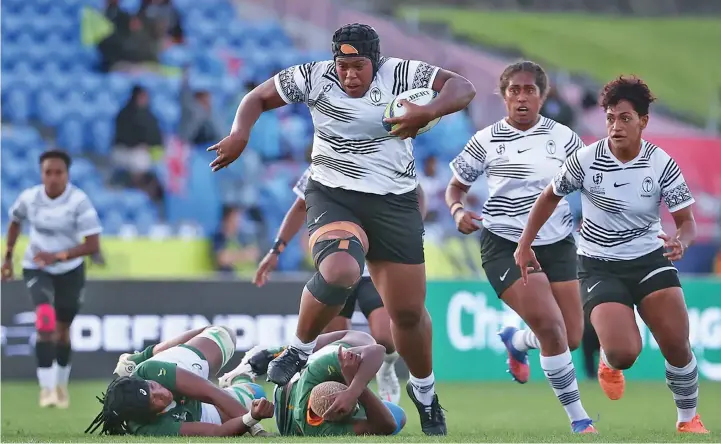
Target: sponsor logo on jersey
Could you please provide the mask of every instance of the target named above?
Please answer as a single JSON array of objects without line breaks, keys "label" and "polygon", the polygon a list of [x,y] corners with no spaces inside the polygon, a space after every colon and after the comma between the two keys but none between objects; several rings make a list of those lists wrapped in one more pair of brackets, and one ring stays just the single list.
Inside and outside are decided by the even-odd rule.
[{"label": "sponsor logo on jersey", "polygon": [[605,195],[605,188],[599,185],[601,185],[603,181],[603,175],[600,171],[594,175],[592,179],[594,186],[590,186],[590,192],[594,194]]}]

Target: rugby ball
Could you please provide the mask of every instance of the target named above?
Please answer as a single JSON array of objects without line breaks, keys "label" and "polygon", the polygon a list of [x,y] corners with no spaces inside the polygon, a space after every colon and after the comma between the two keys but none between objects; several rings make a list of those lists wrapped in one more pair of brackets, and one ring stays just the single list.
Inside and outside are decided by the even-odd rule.
[{"label": "rugby ball", "polygon": [[[426,105],[432,101],[437,96],[436,92],[429,88],[416,88],[404,92],[396,96],[386,107],[383,118],[383,125],[387,132],[391,132],[397,124],[392,125],[384,121],[387,118],[402,116],[405,114],[406,110],[400,102],[402,100],[406,100],[411,103],[421,106]],[[440,117],[430,122],[418,131],[418,135],[430,130],[440,121]]]}]

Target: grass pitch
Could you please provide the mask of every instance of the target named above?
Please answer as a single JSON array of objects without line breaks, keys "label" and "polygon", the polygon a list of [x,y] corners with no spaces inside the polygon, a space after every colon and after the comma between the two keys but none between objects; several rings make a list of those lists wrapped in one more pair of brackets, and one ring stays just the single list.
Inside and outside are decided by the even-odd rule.
[{"label": "grass pitch", "polygon": [[[679,435],[675,431],[676,412],[671,393],[663,383],[644,383],[629,381],[624,399],[613,402],[605,397],[596,382],[588,381],[580,383],[585,408],[592,417],[601,419],[597,423],[600,436],[576,436],[571,434],[566,416],[547,383],[536,381],[522,386],[510,381],[506,383],[442,383],[437,388],[447,412],[449,436],[441,439],[426,437],[421,433],[417,414],[404,393],[402,404],[408,414],[408,423],[400,435],[392,437],[339,437],[327,438],[328,442],[614,442],[718,442],[721,431],[721,383],[702,381],[699,410],[707,427],[712,431],[712,435],[698,436]],[[41,409],[37,406],[37,388],[34,382],[22,382],[2,383],[2,442],[190,442],[184,438],[104,437],[83,434],[84,430],[98,412],[100,405],[94,398],[107,385],[100,382],[77,382],[71,384],[71,408],[67,410]],[[275,437],[267,440],[279,442],[318,442],[314,439]],[[275,432],[274,422],[267,420],[263,422],[267,430]],[[218,438],[202,440],[193,438],[192,442],[205,441],[224,441]],[[232,439],[254,439],[244,437]]]}]

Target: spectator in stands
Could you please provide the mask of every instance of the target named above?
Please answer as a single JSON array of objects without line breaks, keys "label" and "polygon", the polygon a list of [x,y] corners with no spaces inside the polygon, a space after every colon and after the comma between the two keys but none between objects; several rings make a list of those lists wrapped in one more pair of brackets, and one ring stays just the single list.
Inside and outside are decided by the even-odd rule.
[{"label": "spectator in stands", "polygon": [[169,37],[173,43],[179,44],[183,42],[184,36],[179,13],[169,0],[143,0],[139,9],[138,14],[139,18],[151,29],[157,39],[164,39]]},{"label": "spectator in stands", "polygon": [[240,208],[234,206],[226,205],[222,209],[222,214],[219,230],[212,236],[212,252],[216,270],[224,274],[233,274],[237,271],[254,271],[255,265],[259,259],[259,251],[256,245],[248,235],[244,235],[241,230],[241,220],[242,214]]},{"label": "spectator in stands", "polygon": [[101,71],[119,70],[131,68],[134,64],[146,62],[157,62],[160,48],[158,40],[154,38],[150,30],[139,17],[133,16],[122,10],[118,4],[118,0],[106,0],[105,17],[112,22],[115,28],[112,34],[99,43],[98,48],[101,53],[102,58]]},{"label": "spectator in stands", "polygon": [[560,95],[555,87],[549,89],[548,95],[540,111],[540,114],[566,126],[573,128],[575,121],[575,113],[573,109]]},{"label": "spectator in stands", "polygon": [[181,92],[181,104],[182,110],[180,123],[179,136],[183,141],[193,145],[204,145],[208,146],[213,144],[224,137],[224,131],[221,124],[213,110],[211,94],[207,91],[192,91],[188,82],[187,69],[185,69],[184,74]]},{"label": "spectator in stands", "polygon": [[128,102],[116,117],[115,138],[112,158],[115,168],[120,172],[119,179],[123,185],[135,187],[145,190],[153,200],[158,201],[162,200],[162,189],[158,180],[153,171],[153,158],[150,149],[162,149],[163,141],[158,121],[150,109],[148,92],[140,86],[135,86]]}]

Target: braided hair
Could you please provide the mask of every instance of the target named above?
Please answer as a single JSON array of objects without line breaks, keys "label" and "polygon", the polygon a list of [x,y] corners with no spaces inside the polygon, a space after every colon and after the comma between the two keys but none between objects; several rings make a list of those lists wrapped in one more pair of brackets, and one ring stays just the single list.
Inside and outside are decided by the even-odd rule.
[{"label": "braided hair", "polygon": [[378,35],[374,28],[364,24],[354,23],[345,25],[336,30],[332,38],[332,51],[334,56],[334,60],[339,57],[365,57],[371,60],[373,68],[374,77],[379,68],[380,60],[380,40]]},{"label": "braided hair", "polygon": [[141,422],[151,417],[150,406],[150,387],[147,381],[133,376],[123,376],[112,381],[108,387],[107,392],[96,398],[103,406],[101,411],[87,428],[84,433],[93,433],[102,426],[100,434],[111,435],[122,435],[131,433],[128,422],[133,421]]}]

